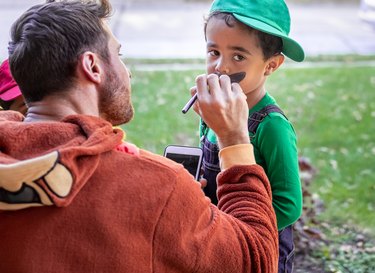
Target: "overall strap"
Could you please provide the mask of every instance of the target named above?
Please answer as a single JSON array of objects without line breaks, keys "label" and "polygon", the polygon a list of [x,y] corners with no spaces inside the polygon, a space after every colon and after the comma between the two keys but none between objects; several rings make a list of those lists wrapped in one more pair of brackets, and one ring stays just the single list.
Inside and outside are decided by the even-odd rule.
[{"label": "overall strap", "polygon": [[255,112],[249,116],[248,121],[248,131],[254,135],[259,125],[267,115],[273,112],[276,112],[282,114],[286,119],[286,117],[282,110],[277,106],[273,104],[266,106],[260,110]]}]

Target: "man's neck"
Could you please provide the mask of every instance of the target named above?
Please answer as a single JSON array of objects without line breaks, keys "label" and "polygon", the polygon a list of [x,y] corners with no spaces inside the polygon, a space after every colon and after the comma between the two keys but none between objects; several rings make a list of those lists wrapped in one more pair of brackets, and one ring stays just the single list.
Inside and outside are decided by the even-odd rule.
[{"label": "man's neck", "polygon": [[56,122],[60,121],[67,116],[72,115],[82,114],[86,115],[99,116],[98,106],[95,99],[74,97],[67,94],[57,96],[44,98],[42,101],[28,103],[28,110],[24,121],[27,122]]}]

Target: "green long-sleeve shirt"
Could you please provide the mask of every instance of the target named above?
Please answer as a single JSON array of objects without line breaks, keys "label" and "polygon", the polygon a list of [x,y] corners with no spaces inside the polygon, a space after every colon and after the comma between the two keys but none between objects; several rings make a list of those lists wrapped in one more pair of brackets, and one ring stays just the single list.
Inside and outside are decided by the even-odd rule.
[{"label": "green long-sleeve shirt", "polygon": [[[280,230],[294,223],[300,217],[302,210],[302,194],[298,163],[297,138],[292,124],[280,113],[273,112],[266,116],[259,125],[254,136],[250,132],[251,142],[254,147],[254,152],[257,163],[263,167],[270,181],[272,190],[273,204],[277,217],[278,229]],[[271,104],[278,105],[273,97],[266,93],[262,100],[249,110],[249,115]],[[210,142],[216,143],[216,136],[212,130],[208,128],[207,137]]]}]

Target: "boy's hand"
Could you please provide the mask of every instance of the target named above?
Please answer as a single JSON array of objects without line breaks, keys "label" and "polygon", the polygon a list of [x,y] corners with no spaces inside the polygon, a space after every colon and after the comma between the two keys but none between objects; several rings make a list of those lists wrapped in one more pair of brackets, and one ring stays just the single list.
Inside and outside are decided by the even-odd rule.
[{"label": "boy's hand", "polygon": [[209,127],[214,131],[218,138],[218,142],[220,149],[232,145],[250,143],[247,126],[248,114],[248,108],[245,95],[238,83],[230,83],[230,78],[226,75],[219,76],[215,74],[211,74],[209,75],[201,75],[196,78],[196,87],[191,89],[191,94],[197,93],[198,98],[193,107],[194,111],[198,113]]}]

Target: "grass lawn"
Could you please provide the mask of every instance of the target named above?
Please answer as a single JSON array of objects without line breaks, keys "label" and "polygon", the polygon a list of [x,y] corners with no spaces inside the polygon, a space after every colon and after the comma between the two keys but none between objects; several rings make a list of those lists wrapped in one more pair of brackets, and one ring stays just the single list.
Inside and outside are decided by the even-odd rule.
[{"label": "grass lawn", "polygon": [[321,196],[325,203],[326,210],[323,218],[348,224],[358,225],[375,234],[375,119],[375,67],[352,67],[348,64],[335,67],[296,69],[285,69],[274,75],[269,85],[269,89],[285,109],[289,118],[294,124],[299,137],[299,147],[300,155],[310,158],[312,163],[318,169],[318,174],[312,186],[312,190]]},{"label": "grass lawn", "polygon": [[[324,201],[325,211],[321,216],[322,220],[340,225],[344,223],[358,227],[375,235],[375,73],[374,58],[366,58],[372,60],[372,64],[358,63],[352,56],[349,61],[342,59],[332,64],[323,65],[319,62],[313,62],[311,67],[295,67],[287,64],[268,79],[267,89],[277,100],[295,126],[299,139],[299,151],[301,156],[308,157],[318,172],[310,189]],[[137,69],[138,65],[130,65],[133,75],[133,102],[136,114],[133,122],[123,127],[127,133],[127,139],[141,147],[162,154],[164,147],[169,144],[198,145],[198,118],[192,110],[183,116],[181,109],[190,97],[189,88],[193,85],[196,75],[204,72],[204,64],[201,70],[163,71]]]}]

